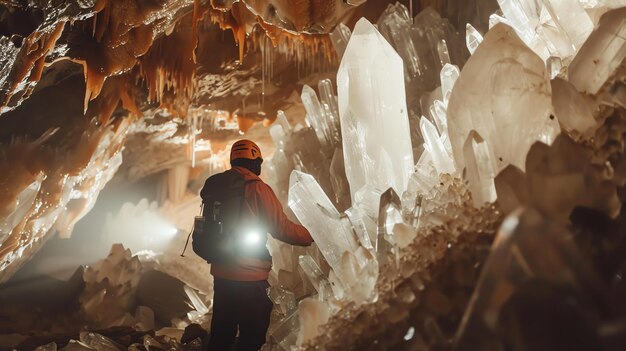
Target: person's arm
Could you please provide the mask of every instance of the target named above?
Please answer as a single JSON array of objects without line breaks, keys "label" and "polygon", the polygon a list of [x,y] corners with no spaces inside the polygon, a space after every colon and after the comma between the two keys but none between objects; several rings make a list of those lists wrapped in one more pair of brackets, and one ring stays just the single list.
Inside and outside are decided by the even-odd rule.
[{"label": "person's arm", "polygon": [[251,196],[253,201],[256,205],[259,217],[263,219],[273,237],[284,242],[294,245],[303,246],[310,246],[313,240],[308,230],[304,227],[290,221],[284,213],[282,206],[271,188],[262,182],[258,181],[250,184]]}]

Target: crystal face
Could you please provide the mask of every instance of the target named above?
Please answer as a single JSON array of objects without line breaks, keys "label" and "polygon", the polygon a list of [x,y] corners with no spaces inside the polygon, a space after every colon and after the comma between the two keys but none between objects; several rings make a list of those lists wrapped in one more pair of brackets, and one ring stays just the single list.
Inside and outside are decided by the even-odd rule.
[{"label": "crystal face", "polygon": [[510,27],[500,24],[491,29],[480,46],[467,62],[453,90],[448,108],[448,130],[454,158],[459,168],[464,167],[463,146],[470,132],[474,129],[485,140],[497,162],[497,172],[510,163],[523,170],[526,153],[533,143],[541,138],[544,126],[553,112],[548,74],[544,62],[525,45]]},{"label": "crystal face", "polygon": [[406,190],[408,175],[413,166],[413,156],[405,97],[404,75],[402,60],[372,24],[362,18],[356,25],[341,62],[337,76],[339,109],[343,139],[344,161],[353,201],[357,191],[367,184],[381,190],[392,186],[398,193]]}]

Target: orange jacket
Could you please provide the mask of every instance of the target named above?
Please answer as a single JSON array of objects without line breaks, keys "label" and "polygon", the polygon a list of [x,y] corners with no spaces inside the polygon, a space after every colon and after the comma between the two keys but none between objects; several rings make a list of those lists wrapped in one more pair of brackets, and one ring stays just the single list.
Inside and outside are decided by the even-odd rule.
[{"label": "orange jacket", "polygon": [[[241,214],[242,218],[257,218],[264,223],[270,233],[274,238],[290,244],[301,246],[309,246],[313,241],[310,234],[306,228],[289,220],[284,213],[282,206],[271,188],[256,175],[244,167],[232,167],[235,171],[242,175],[246,181],[252,181],[245,184],[244,192],[244,202]],[[267,280],[271,267],[271,261],[252,258],[239,258],[235,263],[227,265],[221,264],[212,264],[211,273],[214,277],[237,281],[252,281]],[[262,244],[266,245],[267,237]]]}]

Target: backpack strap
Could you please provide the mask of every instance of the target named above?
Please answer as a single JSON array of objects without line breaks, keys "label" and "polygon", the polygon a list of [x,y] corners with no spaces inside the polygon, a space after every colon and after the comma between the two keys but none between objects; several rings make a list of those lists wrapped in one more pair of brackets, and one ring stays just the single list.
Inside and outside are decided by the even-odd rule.
[{"label": "backpack strap", "polygon": [[242,192],[242,195],[240,203],[239,212],[239,219],[241,219],[242,209],[243,208],[246,197],[246,186],[251,183],[259,181],[260,180],[254,179],[252,180],[250,180],[244,181]]}]

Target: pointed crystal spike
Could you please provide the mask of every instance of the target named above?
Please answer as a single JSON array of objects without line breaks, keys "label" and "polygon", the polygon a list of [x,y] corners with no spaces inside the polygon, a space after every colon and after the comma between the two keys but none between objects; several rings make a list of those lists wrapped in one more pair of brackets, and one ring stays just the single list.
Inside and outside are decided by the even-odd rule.
[{"label": "pointed crystal spike", "polygon": [[446,105],[440,100],[435,100],[432,105],[430,111],[431,116],[435,123],[440,134],[448,134],[447,120],[447,116]]},{"label": "pointed crystal spike", "polygon": [[[409,174],[413,167],[413,155],[405,96],[404,71],[402,60],[396,52],[369,21],[362,19],[356,25],[337,74],[339,107],[344,149],[344,160],[346,167],[346,172],[353,200],[357,191],[367,184],[383,189],[391,187],[402,193],[406,188]],[[387,170],[376,163],[382,161],[390,161],[391,167]],[[381,157],[383,150],[389,158]]]},{"label": "pointed crystal spike", "polygon": [[350,29],[344,24],[340,22],[331,33],[330,36],[334,48],[337,53],[337,58],[341,59],[344,53],[349,41],[351,34]]},{"label": "pointed crystal spike", "polygon": [[466,164],[466,175],[469,182],[469,186],[472,196],[474,207],[481,208],[485,203],[489,203],[496,200],[496,191],[494,182],[495,172],[495,162],[492,155],[490,154],[491,150],[484,139],[473,129],[469,135],[464,145],[464,156]]},{"label": "pointed crystal spike", "polygon": [[449,98],[452,92],[455,83],[460,75],[460,71],[458,67],[454,65],[449,64],[445,64],[442,69],[440,73],[441,86],[443,98],[444,105],[447,106],[448,104]]},{"label": "pointed crystal spike", "polygon": [[402,223],[402,203],[396,192],[391,188],[381,194],[378,218],[378,233],[376,243],[377,258],[380,263],[384,262],[393,249],[391,244],[390,244],[393,233],[393,227],[398,223]]},{"label": "pointed crystal spike", "polygon": [[467,23],[466,26],[466,45],[471,55],[475,52],[477,48],[483,40],[483,37],[480,32],[469,23]]},{"label": "pointed crystal spike", "polygon": [[301,96],[302,102],[307,113],[307,120],[314,129],[322,147],[330,146],[331,140],[329,133],[330,129],[326,116],[315,91],[309,85],[304,85]]},{"label": "pointed crystal spike", "polygon": [[505,18],[500,15],[500,14],[495,13],[489,16],[489,28],[490,30],[496,25],[499,23],[504,23],[512,27],[512,24]]},{"label": "pointed crystal spike", "polygon": [[319,80],[318,87],[320,95],[320,99],[328,128],[328,137],[332,147],[340,146],[341,142],[341,135],[340,120],[337,102],[337,97],[334,93],[332,83],[329,79]]},{"label": "pointed crystal spike", "polygon": [[278,110],[277,114],[277,118],[276,122],[277,122],[281,125],[283,129],[286,134],[290,134],[292,132],[292,128],[290,124],[284,111],[280,110]]},{"label": "pointed crystal spike", "polygon": [[439,61],[442,67],[443,66],[447,64],[450,64],[451,62],[449,51],[447,43],[445,39],[441,39],[437,44],[437,49]]},{"label": "pointed crystal spike", "polygon": [[420,121],[420,128],[425,141],[425,146],[431,156],[436,169],[439,174],[453,174],[455,170],[454,162],[446,150],[444,145],[441,140],[436,128],[429,120],[424,117],[422,117]]},{"label": "pointed crystal spike", "polygon": [[277,147],[280,150],[284,150],[286,145],[285,146],[286,136],[284,130],[281,124],[277,124],[275,123],[270,127],[269,132],[270,135],[274,143]]}]

